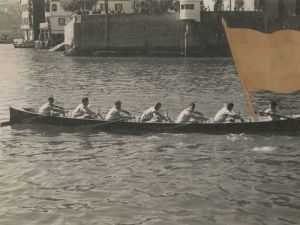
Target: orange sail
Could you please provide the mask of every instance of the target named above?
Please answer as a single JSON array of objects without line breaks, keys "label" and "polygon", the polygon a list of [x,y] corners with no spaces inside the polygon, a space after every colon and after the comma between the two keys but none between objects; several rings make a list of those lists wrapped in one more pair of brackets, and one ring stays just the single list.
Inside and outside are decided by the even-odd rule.
[{"label": "orange sail", "polygon": [[222,23],[225,29],[235,63],[241,80],[245,89],[250,90],[259,89],[282,93],[289,93],[300,90],[300,32],[289,30],[283,30],[270,34],[266,34],[249,29],[239,28],[228,28],[226,23],[223,19]]}]

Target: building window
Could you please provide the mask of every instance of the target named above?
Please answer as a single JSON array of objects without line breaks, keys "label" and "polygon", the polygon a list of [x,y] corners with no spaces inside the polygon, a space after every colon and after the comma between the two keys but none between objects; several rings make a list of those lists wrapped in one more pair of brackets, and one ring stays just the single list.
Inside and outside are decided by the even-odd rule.
[{"label": "building window", "polygon": [[22,12],[23,12],[27,11],[28,5],[29,4],[25,4],[23,5],[22,6]]},{"label": "building window", "polygon": [[194,4],[182,4],[181,7],[182,10],[194,10]]},{"label": "building window", "polygon": [[115,4],[115,11],[120,12],[122,11],[122,4]]},{"label": "building window", "polygon": [[24,25],[28,25],[29,23],[29,19],[27,18],[23,18],[23,21],[22,21]]},{"label": "building window", "polygon": [[100,4],[100,9],[101,11],[105,11],[105,4]]},{"label": "building window", "polygon": [[58,24],[61,25],[65,25],[65,18],[58,18]]},{"label": "building window", "polygon": [[53,4],[52,7],[52,11],[57,11],[57,4]]}]

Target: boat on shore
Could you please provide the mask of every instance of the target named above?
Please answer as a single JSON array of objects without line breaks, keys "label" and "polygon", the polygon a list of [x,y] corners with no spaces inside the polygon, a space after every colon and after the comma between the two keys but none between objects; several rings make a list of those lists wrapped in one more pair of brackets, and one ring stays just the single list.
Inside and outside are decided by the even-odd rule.
[{"label": "boat on shore", "polygon": [[13,44],[14,48],[34,48],[34,42],[31,41],[27,41],[23,39],[14,39]]},{"label": "boat on shore", "polygon": [[0,39],[0,44],[12,44],[13,42],[13,40],[11,39]]},{"label": "boat on shore", "polygon": [[9,107],[10,115],[9,125],[29,123],[28,124],[34,123],[39,124],[45,124],[55,126],[78,127],[89,127],[92,129],[107,131],[123,131],[134,132],[157,133],[211,133],[215,134],[226,133],[283,133],[300,132],[300,120],[293,118],[275,121],[241,122],[231,123],[204,123],[192,122],[187,124],[167,123],[151,123],[114,121],[107,121],[92,119],[82,119],[59,117],[48,115],[44,115],[38,114],[33,110],[29,108],[19,108]]}]

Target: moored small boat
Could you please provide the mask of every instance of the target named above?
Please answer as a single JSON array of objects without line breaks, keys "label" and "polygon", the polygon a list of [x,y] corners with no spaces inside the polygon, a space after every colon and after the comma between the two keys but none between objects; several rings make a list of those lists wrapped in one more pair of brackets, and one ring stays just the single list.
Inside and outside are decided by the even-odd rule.
[{"label": "moored small boat", "polygon": [[13,44],[14,48],[34,48],[34,42],[31,41],[27,41],[22,39],[14,39]]},{"label": "moored small boat", "polygon": [[230,123],[191,123],[187,124],[167,123],[148,123],[134,122],[112,121],[104,121],[93,119],[82,119],[59,117],[49,115],[47,116],[35,113],[34,111],[27,109],[19,109],[10,107],[10,124],[27,123],[36,123],[57,126],[77,127],[82,126],[86,126],[92,129],[97,129],[105,131],[118,131],[141,132],[151,133],[156,132],[161,133],[165,132],[176,133],[281,133],[300,132],[300,120],[294,119],[295,118],[275,121],[244,122]]}]

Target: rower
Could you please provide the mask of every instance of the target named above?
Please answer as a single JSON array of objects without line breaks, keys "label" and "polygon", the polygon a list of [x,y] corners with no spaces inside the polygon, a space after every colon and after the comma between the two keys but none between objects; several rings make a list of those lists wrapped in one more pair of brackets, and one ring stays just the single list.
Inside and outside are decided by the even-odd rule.
[{"label": "rower", "polygon": [[[270,121],[275,121],[280,120],[280,116],[276,116],[280,114],[279,110],[277,108],[277,102],[275,101],[270,101],[269,108],[270,109],[268,109],[263,113],[261,114],[268,114],[268,116],[267,120]],[[274,114],[276,115],[271,115]]]},{"label": "rower", "polygon": [[53,96],[51,96],[48,98],[48,102],[43,105],[38,111],[38,114],[49,115],[53,114],[54,115],[58,115],[62,113],[63,113],[63,117],[65,117],[65,113],[68,113],[68,110],[64,108],[54,104],[54,100]]},{"label": "rower", "polygon": [[141,117],[141,122],[162,122],[162,120],[168,120],[168,117],[164,116],[158,112],[162,105],[160,102],[156,102],[154,106],[152,107],[151,107],[145,111],[144,112]]},{"label": "rower", "polygon": [[[108,121],[116,120],[127,119],[133,119],[136,117],[134,116],[133,116],[127,111],[121,108],[121,100],[120,102],[119,100],[115,102],[115,107],[111,108],[110,110],[105,117],[105,120]],[[128,115],[130,117],[123,116],[119,113],[124,113]]]},{"label": "rower", "polygon": [[190,121],[191,118],[195,120],[197,120],[201,119],[205,121],[209,120],[208,119],[207,117],[203,116],[203,114],[199,112],[195,111],[194,112],[195,107],[195,103],[193,102],[192,101],[189,105],[189,108],[184,109],[179,115],[176,121],[176,123],[179,123],[184,124]]},{"label": "rower", "polygon": [[72,113],[71,118],[84,119],[95,119],[97,116],[97,114],[90,109],[89,106],[89,98],[85,97],[83,98],[82,99],[82,103],[77,106]]},{"label": "rower", "polygon": [[234,112],[232,110],[234,106],[234,104],[232,103],[228,103],[227,105],[226,103],[222,109],[218,111],[213,120],[216,123],[222,123],[235,122],[235,119],[240,119],[242,123],[243,121],[244,123],[244,119],[242,118]]}]

